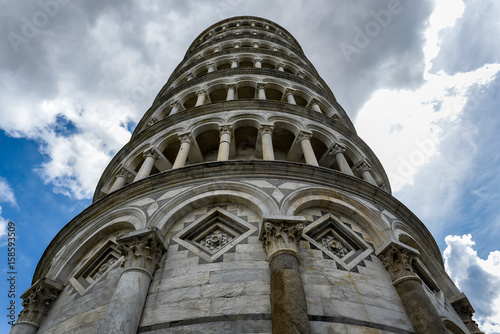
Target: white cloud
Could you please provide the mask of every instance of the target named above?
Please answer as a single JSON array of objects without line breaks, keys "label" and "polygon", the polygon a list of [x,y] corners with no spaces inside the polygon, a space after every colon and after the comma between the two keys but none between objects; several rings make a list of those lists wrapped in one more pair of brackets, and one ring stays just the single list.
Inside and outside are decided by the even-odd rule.
[{"label": "white cloud", "polygon": [[1,216],[2,211],[2,207],[0,205],[0,241],[7,233],[7,227],[8,221]]},{"label": "white cloud", "polygon": [[12,189],[5,179],[1,177],[0,178],[0,202],[4,202],[17,206],[16,198]]},{"label": "white cloud", "polygon": [[476,311],[475,318],[483,331],[488,334],[500,333],[500,250],[490,252],[486,260],[481,259],[474,249],[475,243],[472,239],[472,235],[468,234],[469,235],[457,236],[448,235],[445,239],[447,247],[443,253],[445,264],[445,268],[458,287],[465,292]]}]

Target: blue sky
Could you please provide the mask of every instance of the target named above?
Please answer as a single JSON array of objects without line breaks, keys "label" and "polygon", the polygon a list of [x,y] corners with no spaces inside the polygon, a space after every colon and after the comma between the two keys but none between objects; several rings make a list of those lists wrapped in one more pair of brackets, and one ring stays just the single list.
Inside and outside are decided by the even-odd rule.
[{"label": "blue sky", "polygon": [[[390,177],[394,195],[412,210],[430,229],[444,254],[448,273],[476,307],[476,318],[486,333],[500,333],[500,172],[500,142],[497,134],[500,127],[500,4],[493,0],[413,1],[409,0],[311,1],[251,1],[234,0],[212,1],[102,1],[50,0],[30,1],[0,0],[0,234],[5,231],[5,223],[12,220],[17,226],[18,294],[28,288],[37,262],[48,244],[61,228],[88,205],[100,175],[115,152],[129,140],[130,133],[195,37],[210,25],[224,18],[239,15],[256,15],[275,21],[293,34],[355,124],[359,134],[377,154]],[[2,278],[0,285],[2,308],[9,300],[5,298],[8,287]],[[6,255],[5,234],[0,239],[0,252]],[[7,332],[7,322],[2,314],[0,331]]]}]

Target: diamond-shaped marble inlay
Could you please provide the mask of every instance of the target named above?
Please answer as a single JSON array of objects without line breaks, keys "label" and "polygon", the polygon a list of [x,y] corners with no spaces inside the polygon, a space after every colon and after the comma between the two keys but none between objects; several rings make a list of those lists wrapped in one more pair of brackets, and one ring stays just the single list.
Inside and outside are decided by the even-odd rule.
[{"label": "diamond-shaped marble inlay", "polygon": [[307,226],[304,230],[303,237],[315,246],[320,249],[329,257],[333,259],[346,270],[351,270],[373,252],[373,249],[355,232],[343,223],[335,216],[327,212],[326,214]]},{"label": "diamond-shaped marble inlay", "polygon": [[235,245],[255,232],[258,228],[220,207],[216,207],[198,218],[173,237],[172,240],[178,243],[201,257],[207,261],[212,262],[228,251]]}]

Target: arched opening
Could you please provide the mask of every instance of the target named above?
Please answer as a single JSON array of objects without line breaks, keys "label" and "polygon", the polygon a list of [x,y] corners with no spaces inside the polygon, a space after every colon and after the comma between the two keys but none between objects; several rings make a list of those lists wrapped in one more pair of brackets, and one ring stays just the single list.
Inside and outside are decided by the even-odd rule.
[{"label": "arched opening", "polygon": [[306,107],[307,103],[307,100],[303,98],[304,97],[298,95],[294,95],[294,99],[295,99],[297,105],[304,107]]},{"label": "arched opening", "polygon": [[167,159],[169,161],[172,163],[174,162],[179,151],[180,147],[180,141],[176,140],[175,141],[169,142],[166,146],[162,151],[162,153]]},{"label": "arched opening", "polygon": [[223,88],[218,88],[220,89],[216,89],[209,93],[210,101],[211,99],[212,103],[223,101],[225,101],[227,97],[227,89]]},{"label": "arched opening", "polygon": [[228,62],[224,62],[226,63],[222,63],[218,65],[217,64],[217,69],[218,71],[222,70],[229,69],[231,68],[231,64]]},{"label": "arched opening", "polygon": [[239,62],[239,67],[241,68],[245,68],[254,67],[254,65],[252,61],[248,60],[243,60]]},{"label": "arched opening", "polygon": [[276,89],[272,88],[266,88],[266,99],[269,100],[281,101],[283,94],[282,92]]},{"label": "arched opening", "polygon": [[324,155],[328,148],[327,147],[322,141],[314,137],[312,137],[310,141],[317,160],[319,161],[323,155]]},{"label": "arched opening", "polygon": [[253,99],[255,96],[255,87],[247,86],[242,86],[237,89],[238,99]]},{"label": "arched opening", "polygon": [[237,128],[234,132],[234,137],[236,149],[236,155],[235,159],[240,160],[249,160],[256,159],[255,151],[255,147],[257,140],[258,131],[255,127],[249,126],[243,126]]},{"label": "arched opening", "polygon": [[205,161],[216,161],[218,152],[219,144],[219,130],[209,130],[199,134],[196,138],[199,147]]},{"label": "arched opening", "polygon": [[283,128],[276,127],[278,128],[274,128],[272,137],[273,145],[275,160],[287,160],[287,155],[295,139],[295,135],[290,131]]}]

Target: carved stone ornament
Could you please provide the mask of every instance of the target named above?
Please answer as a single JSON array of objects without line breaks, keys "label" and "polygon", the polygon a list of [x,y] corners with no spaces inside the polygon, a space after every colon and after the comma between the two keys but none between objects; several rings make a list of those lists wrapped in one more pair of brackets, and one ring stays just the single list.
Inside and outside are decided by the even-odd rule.
[{"label": "carved stone ornament", "polygon": [[298,257],[298,248],[300,239],[301,239],[305,224],[302,220],[292,219],[264,219],[261,229],[260,238],[263,242],[268,256],[268,261],[270,261],[277,255],[284,253],[290,253]]},{"label": "carved stone ornament", "polygon": [[136,231],[127,234],[116,240],[122,250],[122,253],[125,257],[124,266],[125,270],[133,268],[139,268],[143,269],[152,275],[165,248],[161,239],[156,229],[144,229],[146,230]]},{"label": "carved stone ornament", "polygon": [[23,308],[19,315],[18,322],[28,322],[39,326],[41,322],[46,315],[54,301],[56,300],[63,287],[62,285],[49,279],[45,278],[46,279],[40,279],[21,296],[23,300],[22,304]]},{"label": "carved stone ornament", "polygon": [[472,318],[475,311],[466,296],[462,294],[462,298],[451,302],[453,307],[471,334],[481,334],[483,333],[479,328],[476,322]]},{"label": "carved stone ornament", "polygon": [[416,278],[416,273],[413,264],[418,254],[414,254],[405,249],[403,249],[394,245],[390,245],[384,252],[379,254],[378,256],[385,268],[388,272],[393,282],[401,278],[409,276],[415,276]]}]

